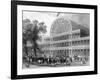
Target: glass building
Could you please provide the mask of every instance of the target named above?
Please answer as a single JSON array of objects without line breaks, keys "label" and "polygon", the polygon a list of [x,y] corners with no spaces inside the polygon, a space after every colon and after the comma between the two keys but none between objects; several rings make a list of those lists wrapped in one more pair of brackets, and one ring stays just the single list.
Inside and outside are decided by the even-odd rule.
[{"label": "glass building", "polygon": [[90,43],[89,30],[88,28],[83,26],[79,24],[74,22],[74,21],[69,20],[63,17],[56,19],[53,23],[51,27],[50,33],[50,37],[46,37],[43,42],[43,43],[40,44],[41,47],[44,52],[43,56],[48,57],[54,57],[52,58],[59,57],[68,57],[66,56],[75,57],[73,56],[87,57],[89,58],[90,47],[89,44]]}]

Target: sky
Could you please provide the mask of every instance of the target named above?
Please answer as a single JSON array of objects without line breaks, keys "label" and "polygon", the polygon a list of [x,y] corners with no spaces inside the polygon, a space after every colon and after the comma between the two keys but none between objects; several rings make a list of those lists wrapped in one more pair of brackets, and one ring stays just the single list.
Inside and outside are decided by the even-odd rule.
[{"label": "sky", "polygon": [[30,19],[31,21],[36,20],[38,20],[40,22],[44,22],[46,24],[47,28],[47,33],[45,33],[45,36],[50,36],[50,29],[53,22],[53,21],[59,17],[67,17],[67,18],[76,22],[85,26],[89,28],[89,20],[90,22],[89,18],[89,14],[83,14],[73,13],[75,14],[71,13],[60,13],[58,17],[56,11],[55,13],[51,12],[38,12],[30,11],[32,12],[28,11],[23,11],[23,19]]}]

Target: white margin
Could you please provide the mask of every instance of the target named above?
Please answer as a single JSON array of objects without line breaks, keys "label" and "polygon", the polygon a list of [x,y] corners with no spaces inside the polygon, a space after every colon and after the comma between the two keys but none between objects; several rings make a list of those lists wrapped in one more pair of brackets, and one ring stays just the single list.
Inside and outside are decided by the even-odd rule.
[{"label": "white margin", "polygon": [[[73,72],[88,71],[93,71],[94,69],[94,10],[92,9],[88,9],[72,8],[64,8],[50,7],[34,6],[26,6],[18,5],[17,8],[17,40],[18,38],[17,42],[18,46],[17,47],[17,53],[18,51],[17,56],[17,73],[18,71],[17,75],[21,75],[34,74],[38,74],[53,73],[68,72]],[[62,12],[67,12],[82,13],[90,13],[90,66],[85,66],[71,67],[72,66],[68,67],[65,67],[61,68],[63,67],[51,68],[40,68],[26,69],[22,69],[22,10],[31,10],[35,11],[33,10],[40,11],[47,11]]]}]

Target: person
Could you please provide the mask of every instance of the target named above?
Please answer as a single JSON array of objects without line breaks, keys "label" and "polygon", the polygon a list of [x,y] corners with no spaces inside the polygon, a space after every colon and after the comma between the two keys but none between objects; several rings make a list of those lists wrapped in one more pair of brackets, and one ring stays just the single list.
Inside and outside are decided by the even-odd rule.
[{"label": "person", "polygon": [[29,57],[28,55],[27,58],[27,63],[25,64],[27,68],[28,67],[29,67],[30,62]]}]

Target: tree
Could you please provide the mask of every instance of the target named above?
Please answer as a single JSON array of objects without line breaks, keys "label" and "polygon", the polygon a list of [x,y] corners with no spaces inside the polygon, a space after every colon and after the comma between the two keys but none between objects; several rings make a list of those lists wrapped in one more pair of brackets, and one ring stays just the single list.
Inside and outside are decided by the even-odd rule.
[{"label": "tree", "polygon": [[24,51],[26,55],[28,55],[27,44],[28,37],[29,39],[27,32],[28,34],[28,30],[30,21],[29,19],[26,19],[22,21],[22,29],[23,41],[23,53]]},{"label": "tree", "polygon": [[39,46],[37,42],[39,39],[41,42],[41,38],[43,37],[39,36],[39,34],[46,33],[46,26],[44,22],[40,22],[40,23],[36,20],[35,20],[31,22],[29,19],[25,19],[24,21],[23,19],[23,44],[25,53],[28,55],[28,51],[27,47],[28,49],[27,45],[27,41],[30,41],[32,43],[32,47],[34,50],[34,54],[36,58],[37,56],[37,51],[42,52],[40,48],[39,47]]}]

